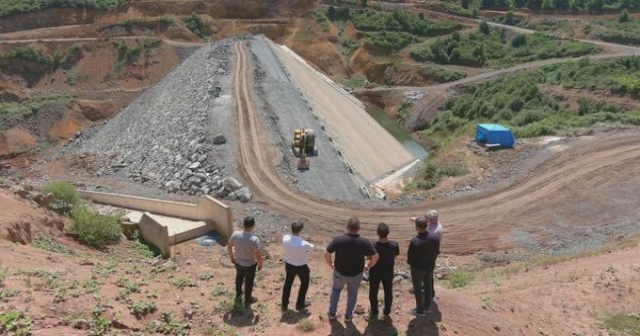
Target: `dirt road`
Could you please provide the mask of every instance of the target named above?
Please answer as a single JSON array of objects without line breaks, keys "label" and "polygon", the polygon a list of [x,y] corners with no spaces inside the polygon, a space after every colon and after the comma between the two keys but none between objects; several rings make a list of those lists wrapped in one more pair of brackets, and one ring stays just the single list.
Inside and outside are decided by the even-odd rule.
[{"label": "dirt road", "polygon": [[[342,232],[347,218],[357,215],[362,221],[365,234],[371,234],[379,221],[390,223],[396,238],[401,240],[410,238],[415,232],[407,217],[434,208],[439,209],[447,232],[443,247],[444,252],[459,254],[518,248],[517,235],[529,235],[532,239],[543,238],[543,234],[589,228],[597,232],[602,223],[614,224],[624,222],[638,223],[640,217],[630,196],[640,194],[640,133],[634,131],[607,135],[600,139],[581,139],[568,149],[560,150],[518,182],[506,188],[483,195],[456,199],[437,200],[418,207],[399,209],[366,209],[358,206],[337,204],[291,190],[278,176],[270,154],[274,149],[261,140],[267,134],[257,117],[249,84],[248,59],[241,43],[234,46],[238,59],[235,70],[235,99],[238,110],[240,145],[240,170],[255,192],[258,200],[266,203],[276,211],[295,217],[304,218],[319,232],[334,234]],[[553,213],[546,211],[552,207]]]}]

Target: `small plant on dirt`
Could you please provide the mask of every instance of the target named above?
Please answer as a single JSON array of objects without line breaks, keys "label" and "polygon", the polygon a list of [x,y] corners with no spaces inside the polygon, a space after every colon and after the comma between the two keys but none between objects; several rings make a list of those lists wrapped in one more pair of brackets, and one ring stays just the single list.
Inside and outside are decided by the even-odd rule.
[{"label": "small plant on dirt", "polygon": [[223,296],[228,294],[228,291],[224,283],[222,282],[218,282],[214,288],[213,292],[212,290],[212,295],[216,297]]},{"label": "small plant on dirt", "polygon": [[59,288],[58,291],[53,300],[53,303],[59,303],[67,301],[67,290],[64,288]]},{"label": "small plant on dirt", "polygon": [[79,254],[76,251],[66,246],[59,243],[49,236],[39,233],[34,236],[31,242],[32,246],[46,251],[53,252],[68,256],[74,256]]},{"label": "small plant on dirt", "polygon": [[46,186],[43,190],[43,193],[50,193],[54,195],[54,201],[50,204],[49,208],[54,211],[64,214],[68,214],[72,209],[80,204],[80,198],[79,194],[73,185],[67,182],[59,181],[53,181]]},{"label": "small plant on dirt", "polygon": [[24,312],[15,310],[13,311],[0,313],[0,333],[4,334],[17,335],[31,335],[32,322],[30,317],[26,316]]},{"label": "small plant on dirt", "polygon": [[170,312],[162,312],[159,321],[157,321],[161,323],[155,323],[149,326],[149,331],[161,334],[168,335],[187,335],[187,324],[183,323],[173,320],[172,316]]},{"label": "small plant on dirt", "polygon": [[312,332],[316,329],[316,325],[315,324],[312,320],[308,319],[303,319],[305,320],[300,321],[297,326],[298,329],[306,333]]},{"label": "small plant on dirt", "polygon": [[211,280],[214,276],[213,272],[209,271],[205,273],[201,275],[200,275],[199,279],[202,281],[207,281]]},{"label": "small plant on dirt", "polygon": [[223,324],[219,325],[211,326],[206,329],[205,328],[204,334],[208,336],[228,336],[232,335],[235,336],[239,336],[242,334],[234,327],[226,324]]},{"label": "small plant on dirt", "polygon": [[18,290],[13,289],[9,289],[5,291],[4,290],[0,291],[0,301],[5,302],[9,302],[9,299],[13,297],[15,297],[21,292]]},{"label": "small plant on dirt", "polygon": [[452,288],[461,288],[466,286],[472,283],[474,279],[474,275],[472,273],[459,271],[454,271],[447,276],[447,278],[449,282],[449,287]]},{"label": "small plant on dirt", "polygon": [[139,319],[143,317],[156,311],[156,306],[155,302],[151,301],[133,301],[128,304],[128,306],[130,313]]},{"label": "small plant on dirt", "polygon": [[69,233],[74,236],[82,243],[95,248],[100,248],[109,243],[113,243],[119,241],[122,231],[119,221],[119,217],[115,215],[103,215],[84,207],[76,207],[71,212],[73,223],[70,228]]},{"label": "small plant on dirt", "polygon": [[171,280],[171,284],[175,287],[179,289],[183,289],[187,287],[197,287],[198,283],[194,280],[187,278],[182,277],[178,277]]},{"label": "small plant on dirt", "polygon": [[123,276],[120,276],[117,281],[116,284],[117,287],[123,288],[127,290],[132,293],[140,293],[140,289],[138,285],[135,282],[131,281]]},{"label": "small plant on dirt", "polygon": [[7,268],[3,267],[0,266],[0,286],[3,286],[3,283],[6,278],[9,274],[9,270]]}]

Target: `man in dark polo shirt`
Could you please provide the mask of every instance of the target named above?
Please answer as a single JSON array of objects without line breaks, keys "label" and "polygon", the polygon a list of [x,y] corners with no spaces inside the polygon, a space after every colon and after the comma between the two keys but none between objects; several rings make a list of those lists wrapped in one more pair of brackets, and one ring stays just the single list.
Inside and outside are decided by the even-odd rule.
[{"label": "man in dark polo shirt", "polygon": [[[378,254],[369,240],[360,236],[358,232],[360,228],[360,223],[358,219],[354,217],[348,220],[346,234],[335,237],[326,249],[325,258],[326,263],[334,270],[333,275],[333,282],[328,315],[330,320],[336,320],[337,305],[342,290],[346,284],[348,294],[345,315],[345,322],[351,322],[354,308],[356,304],[358,291],[359,286],[363,278],[363,271],[369,269],[375,265],[378,260]],[[369,256],[369,264],[365,266],[364,256]],[[332,261],[332,254],[335,253],[335,261]]]},{"label": "man in dark polo shirt", "polygon": [[384,307],[383,312],[385,319],[389,318],[392,303],[393,295],[392,291],[395,259],[399,252],[399,244],[394,241],[388,240],[389,226],[385,223],[380,223],[377,228],[377,233],[379,240],[373,245],[379,256],[379,261],[369,271],[369,283],[370,287],[369,296],[371,311],[371,316],[377,318],[378,314],[378,294],[381,282],[384,293]]},{"label": "man in dark polo shirt", "polygon": [[433,287],[432,283],[433,279],[432,275],[435,267],[435,261],[438,256],[440,241],[436,234],[430,234],[427,229],[428,225],[428,220],[424,217],[418,217],[415,222],[415,227],[418,234],[410,242],[407,254],[408,260],[410,267],[414,293],[416,304],[416,308],[412,309],[409,313],[415,316],[425,316],[433,300]]}]

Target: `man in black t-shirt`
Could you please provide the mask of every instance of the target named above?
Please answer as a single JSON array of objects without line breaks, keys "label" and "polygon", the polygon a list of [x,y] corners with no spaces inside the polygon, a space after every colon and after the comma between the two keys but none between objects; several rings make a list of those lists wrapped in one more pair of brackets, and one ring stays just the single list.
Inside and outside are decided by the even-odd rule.
[{"label": "man in black t-shirt", "polygon": [[[354,217],[347,222],[347,233],[334,238],[326,248],[325,259],[326,263],[334,270],[333,275],[333,282],[328,315],[330,320],[335,320],[339,298],[342,289],[346,284],[348,293],[347,304],[345,314],[345,322],[349,323],[352,319],[352,315],[356,304],[359,285],[363,278],[363,270],[366,270],[374,266],[378,260],[378,254],[369,240],[362,237],[358,234],[360,227],[359,219]],[[364,256],[369,256],[369,263],[365,268]],[[332,253],[335,253],[335,263],[332,259]]]},{"label": "man in black t-shirt", "polygon": [[397,242],[388,240],[389,229],[388,225],[384,223],[380,223],[377,228],[377,234],[379,239],[374,246],[378,254],[379,258],[378,262],[369,271],[369,284],[370,286],[369,297],[371,308],[371,315],[377,317],[378,313],[378,294],[380,283],[382,283],[384,294],[384,306],[383,313],[386,319],[389,316],[391,309],[393,295],[392,290],[394,271],[395,256],[399,255],[399,246]]},{"label": "man in black t-shirt", "polygon": [[427,228],[429,223],[425,217],[418,217],[415,222],[415,227],[418,235],[411,240],[407,253],[408,263],[410,267],[415,299],[416,303],[416,308],[412,309],[409,313],[415,316],[425,316],[428,311],[433,299],[432,289],[433,273],[435,266],[435,261],[439,253],[440,241],[438,237],[434,234],[430,234]]}]

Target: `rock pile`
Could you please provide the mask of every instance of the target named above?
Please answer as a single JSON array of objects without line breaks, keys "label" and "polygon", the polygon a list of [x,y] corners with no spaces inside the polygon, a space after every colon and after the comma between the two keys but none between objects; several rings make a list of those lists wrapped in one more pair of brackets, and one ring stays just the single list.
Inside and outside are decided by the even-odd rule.
[{"label": "rock pile", "polygon": [[158,84],[144,93],[109,121],[77,137],[62,151],[62,155],[76,154],[99,153],[110,158],[93,173],[97,176],[118,176],[163,189],[170,193],[178,193],[194,195],[211,195],[249,201],[252,197],[250,192],[237,183],[224,182],[236,173],[233,152],[237,147],[234,139],[229,139],[226,133],[233,117],[229,99],[231,76],[232,39],[201,47]]}]

